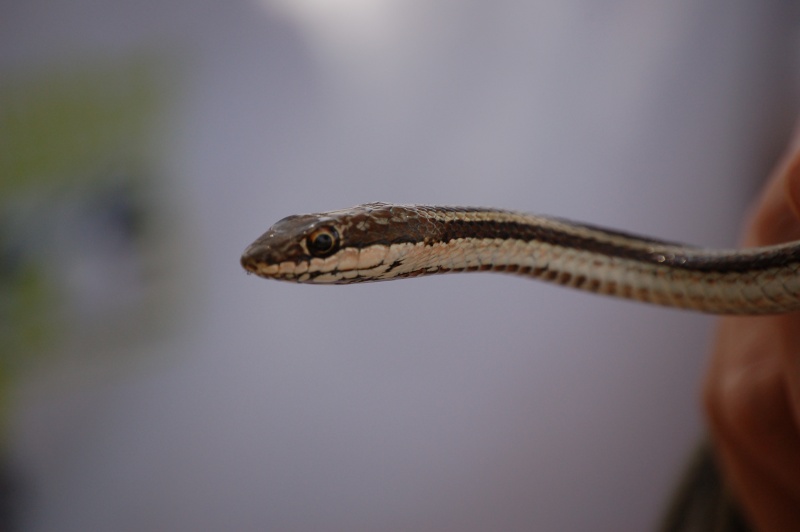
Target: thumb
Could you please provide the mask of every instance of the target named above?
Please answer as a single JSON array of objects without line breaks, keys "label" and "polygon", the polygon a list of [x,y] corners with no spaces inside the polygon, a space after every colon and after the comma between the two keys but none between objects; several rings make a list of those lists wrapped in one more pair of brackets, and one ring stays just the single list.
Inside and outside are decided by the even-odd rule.
[{"label": "thumb", "polygon": [[789,206],[796,217],[800,219],[800,143],[794,142],[790,152],[784,163],[783,178],[784,183],[784,188]]},{"label": "thumb", "polygon": [[745,234],[745,246],[762,246],[782,243],[800,239],[800,143],[793,143],[781,162],[776,169],[755,206],[754,215]]}]

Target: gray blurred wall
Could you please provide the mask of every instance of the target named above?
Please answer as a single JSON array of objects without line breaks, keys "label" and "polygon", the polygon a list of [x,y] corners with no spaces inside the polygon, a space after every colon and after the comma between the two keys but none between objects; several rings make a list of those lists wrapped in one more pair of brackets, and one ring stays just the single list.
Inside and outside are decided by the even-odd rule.
[{"label": "gray blurred wall", "polygon": [[734,246],[749,203],[787,140],[795,113],[796,19],[787,1],[465,1],[329,0],[71,2],[31,0],[6,4],[0,17],[0,76],[71,63],[85,57],[114,58],[145,50],[172,66],[170,104],[163,116],[163,202],[170,206],[172,274],[184,287],[175,301],[170,334],[118,340],[92,360],[140,359],[101,373],[63,361],[28,372],[15,397],[10,448],[30,490],[24,522],[26,530],[228,530],[324,531],[644,530],[653,527],[690,447],[703,431],[698,394],[712,320],[708,317],[581,294],[514,277],[483,275],[446,276],[354,287],[307,287],[269,282],[244,275],[237,262],[243,248],[282,216],[377,201],[484,205],[552,214],[665,238],[715,246]]}]

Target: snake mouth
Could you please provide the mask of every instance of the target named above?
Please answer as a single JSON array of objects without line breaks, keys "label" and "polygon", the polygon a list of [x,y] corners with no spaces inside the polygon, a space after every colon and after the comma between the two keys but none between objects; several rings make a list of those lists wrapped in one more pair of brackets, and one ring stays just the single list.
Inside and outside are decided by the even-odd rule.
[{"label": "snake mouth", "polygon": [[254,258],[246,253],[241,256],[240,263],[243,269],[247,271],[248,274],[258,274],[258,265]]},{"label": "snake mouth", "polygon": [[291,281],[296,281],[299,276],[309,268],[303,268],[304,261],[297,262],[289,260],[280,260],[280,256],[271,246],[262,244],[261,239],[247,247],[241,256],[240,261],[241,266],[248,274],[253,274],[263,278]]},{"label": "snake mouth", "polygon": [[272,263],[266,262],[246,254],[241,257],[241,265],[249,275],[252,274],[263,278],[291,282],[307,284],[336,284],[335,274],[342,273],[335,270],[331,272],[309,271],[309,264],[305,262],[296,263],[291,261],[285,261],[278,263]]}]

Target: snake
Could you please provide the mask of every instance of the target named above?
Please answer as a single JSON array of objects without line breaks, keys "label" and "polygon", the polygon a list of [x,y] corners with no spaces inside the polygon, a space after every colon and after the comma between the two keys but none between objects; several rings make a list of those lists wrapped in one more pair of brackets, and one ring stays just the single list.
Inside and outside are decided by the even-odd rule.
[{"label": "snake", "polygon": [[246,272],[265,278],[309,284],[345,284],[399,279],[453,272],[501,272],[530,277],[589,292],[660,305],[715,314],[761,315],[800,311],[800,242],[741,249],[713,249],[674,243],[554,217],[488,208],[393,204],[376,202],[336,211],[288,216],[276,223],[244,250],[240,262]]}]

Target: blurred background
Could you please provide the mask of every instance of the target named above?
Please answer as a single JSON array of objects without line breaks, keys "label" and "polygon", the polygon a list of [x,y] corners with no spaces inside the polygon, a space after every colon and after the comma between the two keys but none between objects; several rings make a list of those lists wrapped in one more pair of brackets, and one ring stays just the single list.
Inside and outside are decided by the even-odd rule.
[{"label": "blurred background", "polygon": [[789,1],[516,0],[142,0],[131,2],[12,0],[0,5],[0,514],[1,530],[231,530],[324,531],[651,530],[703,425],[697,396],[712,318],[596,297],[509,276],[465,275],[346,287],[296,286],[247,277],[237,263],[245,246],[285,215],[342,208],[369,201],[483,205],[556,215],[674,240],[733,247],[750,202],[790,136],[797,109],[798,11]]}]

